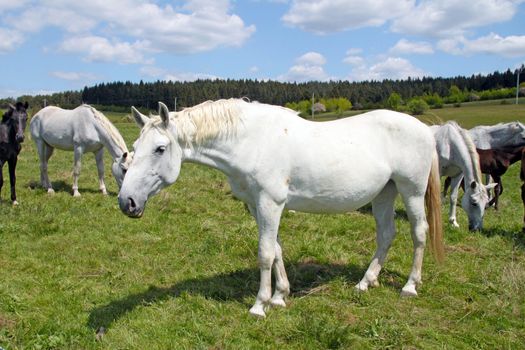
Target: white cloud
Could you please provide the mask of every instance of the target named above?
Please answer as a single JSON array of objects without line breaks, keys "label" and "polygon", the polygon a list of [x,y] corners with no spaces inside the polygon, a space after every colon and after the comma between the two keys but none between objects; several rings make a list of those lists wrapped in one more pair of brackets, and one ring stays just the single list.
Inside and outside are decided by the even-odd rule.
[{"label": "white cloud", "polygon": [[297,27],[303,30],[319,34],[325,34],[364,27],[375,26],[380,26],[389,20],[398,17],[412,8],[414,4],[415,0],[400,0],[396,1],[386,0],[367,1],[351,0],[294,0],[288,12],[282,17],[282,21],[290,26]]},{"label": "white cloud", "polygon": [[502,37],[499,35],[491,32],[489,35],[472,40],[461,38],[454,40],[443,40],[439,42],[439,48],[444,51],[449,53],[466,55],[477,54],[490,54],[507,57],[521,57],[525,56],[525,36],[512,36]]},{"label": "white cloud", "polygon": [[326,81],[330,79],[322,66],[326,64],[326,59],[320,54],[316,52],[309,52],[296,59],[296,64],[290,68],[286,74],[278,76],[276,80],[283,81],[301,82],[312,81]]},{"label": "white cloud", "polygon": [[148,60],[144,58],[144,52],[148,51],[148,43],[138,41],[134,43],[122,42],[115,41],[111,42],[107,38],[96,36],[88,36],[84,37],[73,37],[66,40],[60,45],[59,50],[66,53],[71,53],[83,55],[86,61],[107,62],[116,61],[123,64],[152,63],[152,59]]},{"label": "white cloud", "polygon": [[431,44],[427,42],[412,42],[405,39],[401,39],[390,49],[390,53],[395,54],[430,54],[434,53],[434,51]]},{"label": "white cloud", "polygon": [[93,81],[98,79],[98,77],[92,73],[76,72],[55,71],[50,73],[51,76],[64,80],[71,81]]},{"label": "white cloud", "polygon": [[9,10],[11,10],[24,7],[29,1],[27,0],[19,0],[15,1],[11,0],[0,0],[0,13]]},{"label": "white cloud", "polygon": [[344,63],[349,64],[355,66],[360,66],[364,64],[364,59],[360,56],[346,56],[343,60]]},{"label": "white cloud", "polygon": [[23,43],[24,39],[22,34],[15,30],[0,28],[0,54],[12,51],[18,46]]},{"label": "white cloud", "polygon": [[385,79],[400,80],[410,77],[414,78],[418,77],[429,76],[429,74],[418,68],[413,66],[411,62],[403,58],[397,57],[387,57],[387,58],[370,66],[363,65],[354,69],[350,75],[350,80],[358,81],[371,80],[381,81]]},{"label": "white cloud", "polygon": [[320,54],[316,52],[309,52],[305,54],[296,59],[296,62],[301,65],[321,66],[325,64],[326,63],[326,59]]},{"label": "white cloud", "polygon": [[[56,27],[70,34],[68,39],[59,46],[81,55],[86,54],[90,60],[116,60],[122,63],[143,63],[145,59],[126,59],[128,48],[134,49],[137,43],[148,43],[150,50],[180,54],[194,53],[208,51],[221,47],[239,47],[255,32],[255,26],[245,24],[240,17],[230,12],[231,8],[229,0],[189,0],[184,2],[182,6],[162,5],[153,0],[81,1],[59,0],[43,0],[32,6],[16,9],[12,6],[5,22],[22,32],[38,32],[47,27]],[[85,44],[87,38],[100,38],[96,40],[89,39],[95,44],[109,47],[109,53],[91,49],[86,45],[73,45],[71,35],[81,38]],[[0,0],[0,10],[5,1]]]},{"label": "white cloud", "polygon": [[186,82],[194,81],[200,79],[210,79],[212,80],[220,78],[218,76],[203,73],[183,72],[177,72],[169,71],[165,69],[153,66],[145,66],[140,69],[141,76],[142,75],[145,77],[165,80],[168,81],[188,81]]},{"label": "white cloud", "polygon": [[351,48],[347,50],[346,53],[349,56],[358,55],[362,53],[364,51],[360,48]]},{"label": "white cloud", "polygon": [[478,0],[474,3],[462,0],[422,0],[408,11],[404,11],[402,16],[394,20],[391,28],[394,32],[398,32],[413,35],[422,35],[432,37],[449,37],[457,35],[464,35],[466,31],[473,28],[506,21],[511,19],[517,11],[519,4],[524,0]]}]

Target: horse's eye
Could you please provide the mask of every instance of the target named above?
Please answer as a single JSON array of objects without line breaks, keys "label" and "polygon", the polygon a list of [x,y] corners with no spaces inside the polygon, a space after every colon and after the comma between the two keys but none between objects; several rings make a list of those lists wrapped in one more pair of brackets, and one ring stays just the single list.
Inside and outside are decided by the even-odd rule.
[{"label": "horse's eye", "polygon": [[471,204],[473,207],[477,207],[478,205],[479,204],[475,202],[471,202]]},{"label": "horse's eye", "polygon": [[155,151],[155,153],[161,154],[161,155],[165,152],[166,148],[165,146],[159,146]]}]

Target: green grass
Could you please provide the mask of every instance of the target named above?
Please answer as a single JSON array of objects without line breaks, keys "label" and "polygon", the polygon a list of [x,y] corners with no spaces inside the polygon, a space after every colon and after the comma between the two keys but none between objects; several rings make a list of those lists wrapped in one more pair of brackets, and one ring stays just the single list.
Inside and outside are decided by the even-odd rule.
[{"label": "green grass", "polygon": [[[399,293],[411,267],[412,245],[402,206],[398,204],[398,233],[380,277],[381,286],[364,294],[356,294],[353,289],[366,269],[375,248],[374,220],[367,209],[343,215],[316,215],[285,212],[281,222],[281,235],[292,292],[287,308],[269,310],[266,320],[253,319],[248,313],[258,290],[257,245],[256,225],[241,203],[232,197],[225,177],[215,170],[192,164],[185,164],[178,182],[151,200],[142,219],[134,220],[121,215],[116,198],[117,187],[111,177],[109,158],[106,154],[108,196],[99,195],[94,156],[85,155],[79,184],[82,198],[70,196],[73,153],[56,151],[50,161],[49,174],[58,192],[50,197],[38,186],[39,168],[35,147],[28,137],[19,158],[18,177],[19,206],[13,208],[7,200],[9,192],[4,185],[0,214],[0,345],[5,349],[271,349],[386,348],[515,349],[525,347],[525,239],[521,232],[523,213],[519,189],[519,169],[514,165],[503,178],[506,186],[500,202],[500,211],[488,210],[485,219],[485,232],[468,233],[465,213],[458,208],[459,230],[445,225],[447,258],[443,265],[437,265],[428,253],[425,258],[420,296],[413,299],[400,298]],[[477,106],[432,110],[444,120],[455,119],[467,126],[476,121],[525,120],[524,106],[512,110],[510,105]],[[130,146],[139,130],[122,115],[110,114]],[[106,330],[99,342],[95,335],[100,326]],[[443,219],[445,223],[448,204],[443,206]]]}]

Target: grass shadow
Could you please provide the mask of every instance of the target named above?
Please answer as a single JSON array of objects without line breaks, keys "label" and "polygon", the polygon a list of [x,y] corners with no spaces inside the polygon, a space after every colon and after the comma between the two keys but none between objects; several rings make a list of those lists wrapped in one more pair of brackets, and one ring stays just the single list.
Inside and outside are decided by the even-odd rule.
[{"label": "grass shadow", "polygon": [[489,228],[485,228],[480,232],[487,237],[499,236],[507,240],[512,241],[514,246],[519,248],[525,250],[525,234],[522,230],[514,231],[510,231],[496,227]]},{"label": "grass shadow", "polygon": [[[405,208],[395,208],[395,218],[404,219],[402,220],[408,221],[408,216]],[[373,215],[372,208],[372,204],[368,204],[356,210],[360,213],[369,215]]]},{"label": "grass shadow", "polygon": [[[246,297],[253,297],[250,303],[255,300],[259,285],[259,268],[251,268],[202,278],[188,279],[174,284],[168,287],[151,286],[146,290],[95,308],[91,312],[88,319],[88,326],[94,330],[104,327],[106,330],[114,322],[141,305],[147,305],[164,300],[178,297],[183,293],[196,294],[222,302],[227,301],[245,302]],[[365,272],[366,266],[362,266],[338,264],[322,264],[309,261],[300,263],[287,264],[286,268],[291,286],[291,296],[298,297],[313,293],[318,288],[336,278],[343,278],[351,285],[357,284]],[[385,286],[399,289],[399,283],[392,280],[406,278],[395,272],[387,270],[383,272],[390,278],[380,278],[386,281]],[[248,309],[251,304],[245,305]]]},{"label": "grass shadow", "polygon": [[[52,187],[53,189],[56,193],[60,192],[64,192],[69,194],[73,194],[72,185],[62,180],[58,180],[60,181],[52,181]],[[84,188],[80,187],[79,190],[80,193],[101,193],[99,189],[95,190],[91,188]],[[28,187],[32,189],[36,189],[38,188],[42,189],[41,184],[35,181],[30,181],[27,185]],[[116,193],[108,191],[108,194],[112,195],[116,195]]]}]

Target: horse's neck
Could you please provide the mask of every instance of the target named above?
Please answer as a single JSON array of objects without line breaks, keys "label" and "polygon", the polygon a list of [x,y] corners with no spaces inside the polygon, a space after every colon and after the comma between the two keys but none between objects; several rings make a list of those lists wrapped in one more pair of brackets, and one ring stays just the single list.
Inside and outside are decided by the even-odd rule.
[{"label": "horse's neck", "polygon": [[220,140],[213,140],[212,142],[208,142],[204,145],[198,146],[186,146],[182,148],[183,154],[183,161],[186,161],[200,164],[208,166],[218,170],[224,173],[228,176],[232,174],[233,170],[236,166],[236,160],[233,155],[234,153],[234,145],[230,142],[217,142]]},{"label": "horse's neck", "polygon": [[[466,181],[469,183],[473,181],[478,182],[482,180],[478,178],[475,159],[473,159],[468,146],[466,142],[458,131],[458,137],[451,137],[452,143],[453,147],[451,147],[452,157],[455,161],[458,167],[460,167],[464,175]],[[478,164],[479,167],[479,161]]]},{"label": "horse's neck", "polygon": [[116,140],[115,136],[110,133],[104,126],[98,123],[97,128],[101,142],[111,155],[113,159],[119,158],[123,153],[128,152],[127,148],[123,142],[124,141]]}]

